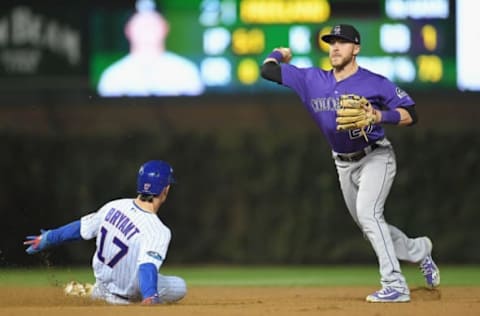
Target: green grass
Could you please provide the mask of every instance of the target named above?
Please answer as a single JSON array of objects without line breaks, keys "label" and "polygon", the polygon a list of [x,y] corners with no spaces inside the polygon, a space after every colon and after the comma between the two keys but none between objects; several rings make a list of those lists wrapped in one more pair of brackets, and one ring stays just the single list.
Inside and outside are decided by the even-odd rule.
[{"label": "green grass", "polygon": [[[162,273],[168,275],[177,275],[183,277],[190,286],[375,286],[379,284],[378,268],[374,266],[246,266],[203,266],[169,267],[162,267]],[[62,285],[69,281],[74,280],[81,282],[94,282],[93,274],[90,268],[83,268],[5,269],[0,269],[0,286],[29,286]],[[480,286],[480,266],[441,266],[442,286]],[[411,287],[424,285],[424,281],[420,271],[416,266],[404,266],[403,271]]]}]

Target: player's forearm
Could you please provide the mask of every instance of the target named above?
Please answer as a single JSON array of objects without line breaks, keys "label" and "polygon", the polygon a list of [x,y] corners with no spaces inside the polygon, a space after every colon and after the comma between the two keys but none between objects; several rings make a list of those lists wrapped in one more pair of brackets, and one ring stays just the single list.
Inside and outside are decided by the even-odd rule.
[{"label": "player's forearm", "polygon": [[398,108],[400,109],[396,109],[400,114],[400,120],[398,124],[400,126],[405,126],[410,125],[413,121],[409,113],[404,109]]},{"label": "player's forearm", "polygon": [[82,239],[80,232],[80,227],[81,225],[80,220],[75,221],[55,229],[50,230],[47,239],[49,246],[55,246],[61,244],[65,242],[80,240]]},{"label": "player's forearm", "polygon": [[376,111],[376,122],[383,124],[389,124],[401,126],[406,126],[415,124],[417,120],[416,112],[413,106],[407,109],[403,108],[397,108],[393,110],[381,111]]},{"label": "player's forearm", "polygon": [[267,57],[264,61],[261,70],[261,76],[265,79],[276,82],[282,85],[282,81],[281,68],[280,63],[289,63],[292,57],[290,48],[279,47],[274,49]]},{"label": "player's forearm", "polygon": [[280,84],[282,83],[282,80],[281,69],[280,65],[274,62],[270,61],[269,61],[265,63],[264,63],[261,68],[261,76],[265,79],[276,82]]},{"label": "player's forearm", "polygon": [[138,276],[139,282],[139,286],[142,296],[142,298],[144,301],[157,296],[158,299],[158,275],[156,267],[153,263],[144,263],[139,266]]}]

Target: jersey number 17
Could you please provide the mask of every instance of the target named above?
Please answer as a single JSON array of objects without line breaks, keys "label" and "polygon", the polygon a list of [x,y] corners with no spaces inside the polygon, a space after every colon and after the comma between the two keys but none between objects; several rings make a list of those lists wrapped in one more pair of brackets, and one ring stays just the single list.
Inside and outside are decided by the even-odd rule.
[{"label": "jersey number 17", "polygon": [[103,263],[107,265],[112,268],[128,253],[128,246],[115,236],[112,241],[114,245],[118,246],[118,250],[112,257],[108,262],[104,256],[104,251],[106,238],[108,233],[107,229],[105,227],[101,227],[100,232],[100,242],[99,247],[97,253],[97,258]]}]

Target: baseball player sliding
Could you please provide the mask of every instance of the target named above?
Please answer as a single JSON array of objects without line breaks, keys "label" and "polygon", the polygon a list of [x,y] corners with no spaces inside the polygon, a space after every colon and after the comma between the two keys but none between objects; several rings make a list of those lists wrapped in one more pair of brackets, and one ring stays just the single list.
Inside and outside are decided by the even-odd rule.
[{"label": "baseball player sliding", "polygon": [[290,88],[296,92],[324,135],[332,149],[332,154],[338,174],[340,185],[346,205],[353,219],[370,242],[378,258],[381,281],[381,289],[367,296],[367,302],[410,302],[410,291],[400,268],[399,259],[418,263],[424,275],[428,286],[435,287],[440,284],[440,276],[438,268],[432,259],[432,241],[427,237],[409,238],[402,231],[386,222],[384,216],[384,206],[396,173],[396,160],[392,145],[386,137],[382,124],[401,126],[413,125],[417,120],[414,102],[408,94],[384,77],[359,66],[355,60],[361,49],[359,32],[351,25],[342,24],[334,27],[329,34],[322,36],[322,40],[329,44],[329,58],[333,69],[329,72],[316,67],[306,68],[298,68],[289,64],[292,56],[289,48],[277,48],[266,58],[261,68],[262,77]]},{"label": "baseball player sliding", "polygon": [[167,251],[171,236],[171,232],[161,221],[157,216],[157,212],[168,196],[171,184],[175,182],[172,168],[168,163],[161,161],[149,161],[142,165],[137,175],[137,197],[115,200],[107,203],[97,211],[59,228],[43,231],[37,236],[28,236],[24,244],[29,247],[25,250],[29,254],[33,254],[54,246],[70,241],[96,238],[96,249],[92,262],[96,282],[92,289],[90,294],[92,298],[104,300],[112,304],[127,304],[140,301],[144,304],[151,304],[175,302],[183,298],[186,293],[186,283],[182,278],[174,276],[165,276],[158,273],[159,269],[166,257]]}]

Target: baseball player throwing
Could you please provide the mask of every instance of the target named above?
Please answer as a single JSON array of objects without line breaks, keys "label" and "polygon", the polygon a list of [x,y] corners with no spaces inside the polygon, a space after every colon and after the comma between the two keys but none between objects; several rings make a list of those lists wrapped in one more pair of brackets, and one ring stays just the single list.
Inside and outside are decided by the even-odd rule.
[{"label": "baseball player throwing", "polygon": [[291,51],[287,48],[276,48],[264,61],[261,71],[263,77],[293,89],[300,97],[304,105],[323,133],[332,149],[332,154],[338,174],[340,185],[346,205],[353,219],[370,242],[378,258],[381,281],[381,289],[367,296],[367,302],[410,302],[410,291],[400,268],[399,259],[419,263],[428,286],[433,287],[440,285],[440,273],[431,256],[433,242],[427,237],[409,238],[402,231],[386,222],[384,216],[384,206],[396,173],[396,160],[393,148],[386,136],[382,124],[402,126],[413,125],[417,120],[414,102],[408,94],[384,77],[358,66],[355,58],[360,51],[360,34],[352,25],[341,24],[334,27],[329,34],[322,36],[322,40],[329,44],[329,58],[333,69],[329,72],[316,67],[298,68],[287,63],[291,60]]},{"label": "baseball player throwing", "polygon": [[142,165],[138,172],[137,183],[137,197],[115,200],[107,203],[97,211],[59,228],[43,231],[37,236],[28,236],[24,244],[29,247],[25,250],[29,254],[33,254],[68,241],[81,240],[88,240],[96,237],[96,249],[92,262],[96,282],[91,292],[91,297],[95,299],[101,299],[113,304],[127,304],[140,301],[144,304],[153,304],[179,301],[186,295],[186,283],[182,278],[174,276],[165,276],[158,273],[159,269],[166,257],[167,251],[171,236],[171,232],[161,221],[157,216],[157,212],[168,196],[171,184],[175,182],[172,168],[168,163],[161,161],[149,161]]}]

